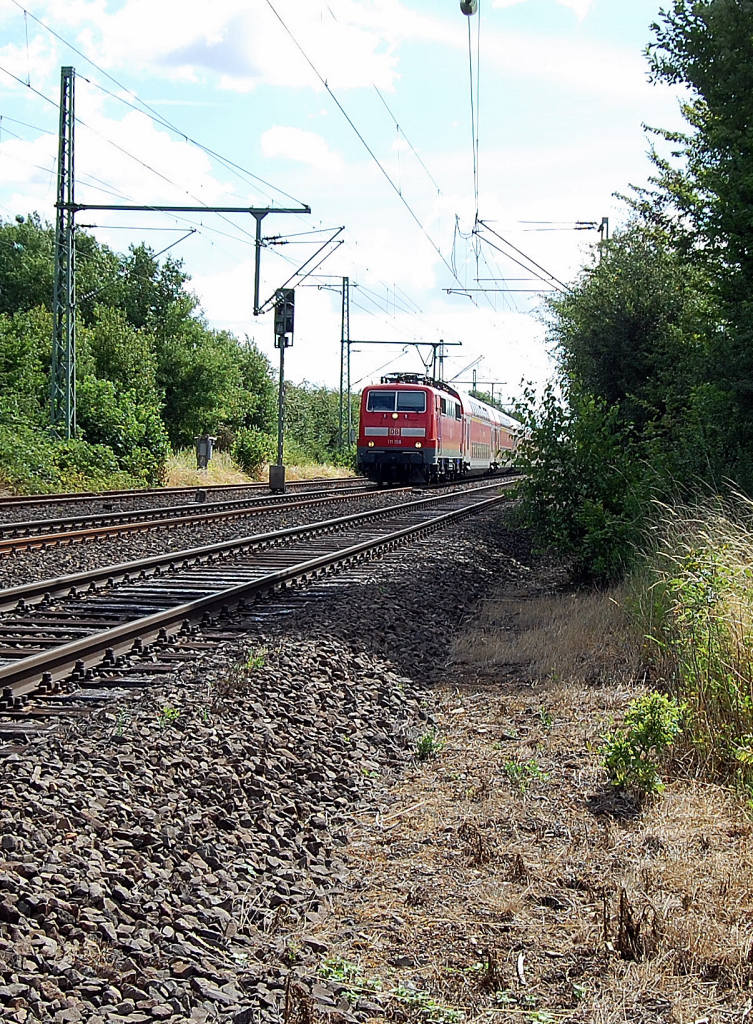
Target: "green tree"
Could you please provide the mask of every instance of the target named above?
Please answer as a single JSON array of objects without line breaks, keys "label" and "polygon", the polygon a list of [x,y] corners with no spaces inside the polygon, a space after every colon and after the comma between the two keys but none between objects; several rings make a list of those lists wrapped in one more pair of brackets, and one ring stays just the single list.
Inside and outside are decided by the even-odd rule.
[{"label": "green tree", "polygon": [[170,448],[168,436],[156,407],[140,401],[136,391],[119,390],[112,381],[86,376],[79,382],[77,398],[79,428],[82,438],[91,444],[106,446],[115,454],[119,468],[144,483],[155,484],[161,481],[167,456]]},{"label": "green tree", "polygon": [[636,222],[615,236],[608,245],[602,244],[569,292],[550,300],[549,334],[568,379],[577,380],[583,390],[618,408],[620,420],[639,429],[672,417],[686,405],[693,385],[709,374],[709,338],[713,309],[706,280],[681,260],[664,232]]},{"label": "green tree", "polygon": [[131,390],[138,391],[142,403],[158,408],[161,404],[156,381],[157,361],[152,337],[145,331],[134,329],[126,318],[124,311],[103,305],[96,305],[92,325],[79,331],[77,365],[79,376],[90,374],[100,379],[109,380],[121,390]]},{"label": "green tree", "polygon": [[644,215],[668,226],[673,243],[689,267],[699,267],[708,280],[718,308],[707,368],[702,384],[713,391],[713,407],[720,410],[727,431],[718,444],[728,461],[724,472],[746,490],[753,490],[753,301],[749,285],[753,271],[753,137],[749,128],[753,120],[753,0],[676,0],[653,27],[655,39],[648,50],[654,80],[687,86],[691,95],[683,110],[689,126],[687,133],[657,133],[672,146],[672,156],[655,159],[657,167],[652,189],[638,193],[636,205]]},{"label": "green tree", "polygon": [[128,320],[136,328],[148,328],[162,339],[177,334],[188,321],[201,320],[198,310],[198,301],[195,295],[187,291],[186,286],[190,278],[182,269],[182,261],[168,256],[161,265],[149,246],[141,244],[130,248],[128,254],[120,258],[118,283],[107,291],[106,301],[123,309]]},{"label": "green tree", "polygon": [[30,310],[18,311],[11,315],[0,313],[0,419],[4,422],[24,422],[42,427],[49,420],[49,377],[51,350],[52,316],[48,311],[38,307]]},{"label": "green tree", "polygon": [[[141,479],[157,479],[164,463],[167,435],[175,445],[190,445],[195,434],[209,432],[227,435],[228,444],[242,427],[268,431],[274,422],[275,388],[268,361],[248,339],[241,343],[229,333],[209,330],[180,261],[169,257],[161,263],[149,247],[139,244],[120,256],[80,229],[76,235],[78,320],[77,371],[81,435],[94,443],[111,446],[121,468]],[[26,423],[43,430],[48,422],[52,324],[51,315],[54,262],[54,229],[36,214],[0,224],[0,422]],[[86,462],[93,447],[70,449]],[[49,451],[42,441],[34,450]]]},{"label": "green tree", "polygon": [[52,310],[54,232],[50,224],[43,224],[38,214],[34,213],[26,217],[18,216],[12,221],[0,222],[0,313],[11,314],[41,306]]},{"label": "green tree", "polygon": [[[299,385],[288,385],[286,393],[286,436],[314,462],[332,462],[337,458],[339,434],[339,391],[303,382]],[[358,404],[355,400],[354,405],[355,420],[354,428],[357,432]]]}]

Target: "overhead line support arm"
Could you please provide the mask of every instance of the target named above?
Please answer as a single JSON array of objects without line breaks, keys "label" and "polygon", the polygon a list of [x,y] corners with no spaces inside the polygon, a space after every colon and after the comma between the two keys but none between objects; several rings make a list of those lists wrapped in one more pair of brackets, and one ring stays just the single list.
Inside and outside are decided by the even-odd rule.
[{"label": "overhead line support arm", "polygon": [[261,250],[263,241],[261,233],[262,222],[268,214],[311,214],[311,208],[307,205],[294,208],[190,205],[128,204],[94,204],[68,203],[61,206],[71,214],[84,210],[107,211],[177,213],[223,213],[251,214],[256,220],[253,312],[256,317],[264,310],[259,301],[260,285],[260,272]]}]

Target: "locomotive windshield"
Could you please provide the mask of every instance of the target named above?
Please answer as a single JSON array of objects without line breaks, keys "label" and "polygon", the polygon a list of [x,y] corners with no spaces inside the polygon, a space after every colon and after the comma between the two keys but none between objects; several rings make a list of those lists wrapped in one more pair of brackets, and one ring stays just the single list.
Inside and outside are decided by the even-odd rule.
[{"label": "locomotive windshield", "polygon": [[396,396],[394,391],[371,391],[368,397],[367,411],[372,412],[391,412],[395,410],[395,400]]},{"label": "locomotive windshield", "polygon": [[424,392],[418,391],[400,391],[397,395],[397,411],[420,413],[425,412],[426,406],[426,397]]},{"label": "locomotive windshield", "polygon": [[371,391],[368,396],[367,407],[367,412],[402,412],[423,413],[426,409],[426,396],[424,391]]}]

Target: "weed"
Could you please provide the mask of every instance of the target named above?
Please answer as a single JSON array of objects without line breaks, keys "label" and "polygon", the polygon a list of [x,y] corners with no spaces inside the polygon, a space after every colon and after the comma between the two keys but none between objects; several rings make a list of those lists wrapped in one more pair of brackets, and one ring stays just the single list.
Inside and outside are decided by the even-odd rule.
[{"label": "weed", "polygon": [[[359,965],[340,958],[335,957],[325,959],[317,971],[323,979],[339,982],[344,988],[343,994],[349,1002],[354,1002],[365,993],[383,991],[383,984],[380,978],[370,978],[365,975]],[[427,993],[415,989],[410,983],[404,984],[400,983],[387,993],[397,1001],[417,1012],[426,1024],[459,1024],[463,1019],[464,1015],[462,1011],[439,1004]]]},{"label": "weed", "polygon": [[300,962],[302,948],[299,942],[292,938],[290,938],[284,951],[283,956],[289,967],[293,967]]},{"label": "weed", "polygon": [[158,722],[160,728],[165,729],[176,726],[181,714],[179,709],[169,706],[165,706],[159,711]]},{"label": "weed", "polygon": [[525,1012],[525,1020],[535,1022],[539,1024],[549,1024],[554,1021],[555,1017],[545,1010],[535,1010],[537,999],[532,993],[517,993],[509,989],[495,991],[494,999],[496,1005],[515,1012],[512,1008],[517,1008],[517,1012]]},{"label": "weed", "polygon": [[430,730],[422,735],[418,740],[416,744],[416,758],[420,761],[426,761],[437,756],[446,744],[444,740],[439,738],[435,730]]},{"label": "weed", "polygon": [[397,1001],[402,1003],[406,1006],[418,1011],[423,1019],[428,1024],[457,1024],[465,1018],[462,1010],[445,1006],[436,1002],[429,994],[416,989],[408,985],[399,984],[390,993]]},{"label": "weed", "polygon": [[514,785],[521,793],[525,793],[533,781],[546,781],[549,777],[549,773],[543,771],[535,757],[525,762],[514,756],[503,763],[502,768],[510,783]]},{"label": "weed", "polygon": [[660,793],[664,787],[659,774],[659,762],[665,759],[668,749],[680,733],[684,708],[671,698],[657,692],[645,694],[631,702],[624,716],[624,727],[606,735],[602,748],[604,764],[612,784],[619,787],[633,786],[643,793]]},{"label": "weed", "polygon": [[324,960],[317,971],[323,979],[339,982],[344,988],[343,995],[352,1003],[365,993],[381,991],[382,987],[382,982],[380,978],[370,978],[365,975],[359,965],[337,957],[332,957]]},{"label": "weed", "polygon": [[552,713],[546,707],[541,707],[539,711],[539,717],[542,727],[548,730],[552,728],[554,720]]},{"label": "weed", "polygon": [[263,648],[256,651],[251,651],[248,656],[246,663],[246,668],[251,671],[265,667],[266,664],[267,650]]},{"label": "weed", "polygon": [[113,730],[113,735],[117,737],[122,737],[130,724],[131,723],[132,717],[130,713],[124,709],[121,709],[118,713],[116,721]]}]

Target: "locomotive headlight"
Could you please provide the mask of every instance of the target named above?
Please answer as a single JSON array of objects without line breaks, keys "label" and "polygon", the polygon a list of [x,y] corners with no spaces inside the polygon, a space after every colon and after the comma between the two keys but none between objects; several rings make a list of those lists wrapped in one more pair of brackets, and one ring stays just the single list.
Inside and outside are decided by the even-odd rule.
[{"label": "locomotive headlight", "polygon": [[392,418],[393,420],[397,420],[399,418],[399,414],[395,412],[396,413],[392,413]]},{"label": "locomotive headlight", "polygon": [[415,446],[417,449],[421,449],[422,447],[422,443],[419,441],[418,440],[415,444]]},{"label": "locomotive headlight", "polygon": [[373,441],[369,441],[368,443],[368,447],[371,448],[372,448],[375,446],[375,442]]}]

